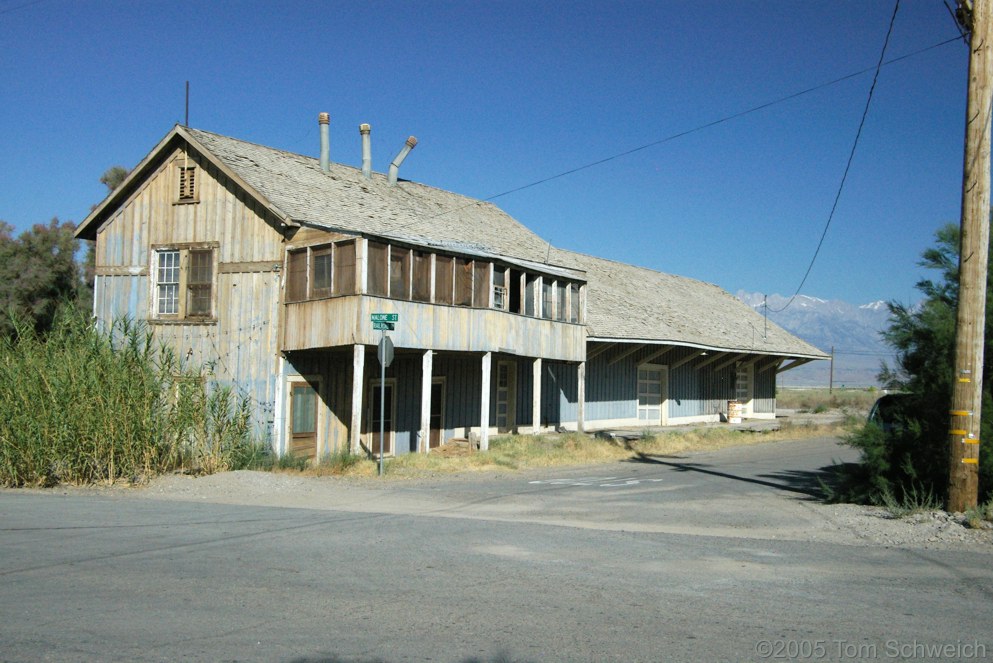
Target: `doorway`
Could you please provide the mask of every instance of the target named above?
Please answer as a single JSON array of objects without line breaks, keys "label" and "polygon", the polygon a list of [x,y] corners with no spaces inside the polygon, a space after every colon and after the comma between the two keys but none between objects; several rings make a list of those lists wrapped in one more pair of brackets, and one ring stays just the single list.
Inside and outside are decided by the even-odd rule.
[{"label": "doorway", "polygon": [[637,387],[638,409],[638,422],[650,425],[666,425],[668,417],[668,367],[650,364],[644,364],[638,367],[638,383]]},{"label": "doorway", "polygon": [[496,378],[496,424],[499,432],[503,433],[512,432],[516,424],[516,363],[509,361],[500,361],[497,363]]},{"label": "doorway", "polygon": [[431,388],[429,421],[429,448],[435,448],[444,443],[444,415],[445,387],[444,378],[436,378],[432,380]]},{"label": "doorway", "polygon": [[[368,424],[366,436],[368,449],[371,454],[378,456],[380,452],[380,446],[383,445],[383,455],[392,455],[395,430],[396,404],[395,399],[396,378],[388,378],[383,384],[378,380],[369,382],[367,402],[368,406],[366,420]],[[383,403],[383,440],[380,439],[381,418],[381,398]]]}]

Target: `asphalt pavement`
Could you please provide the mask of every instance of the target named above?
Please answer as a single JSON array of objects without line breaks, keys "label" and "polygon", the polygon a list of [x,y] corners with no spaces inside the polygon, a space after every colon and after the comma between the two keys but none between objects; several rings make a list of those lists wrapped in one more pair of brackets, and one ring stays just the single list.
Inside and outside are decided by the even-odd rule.
[{"label": "asphalt pavement", "polygon": [[0,491],[0,659],[12,661],[456,661],[980,660],[993,656],[993,553],[808,542],[788,535],[791,528],[822,526],[810,508],[818,476],[847,450],[823,440],[658,458],[586,468],[413,482],[337,483],[321,495],[237,504],[74,492]]}]

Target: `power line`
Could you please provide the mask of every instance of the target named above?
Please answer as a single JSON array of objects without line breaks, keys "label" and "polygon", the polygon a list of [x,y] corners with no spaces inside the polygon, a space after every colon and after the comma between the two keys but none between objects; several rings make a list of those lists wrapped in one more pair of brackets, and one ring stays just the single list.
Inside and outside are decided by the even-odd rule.
[{"label": "power line", "polygon": [[897,63],[959,41],[961,37],[953,37],[881,63],[840,77],[714,120],[604,158],[569,169],[553,175],[516,187],[464,205],[443,211],[423,219],[430,220],[487,202],[571,175],[636,153],[731,121],[841,83],[873,71],[878,75],[879,67]]},{"label": "power line", "polygon": [[811,271],[820,252],[838,206],[862,133],[882,66],[900,4],[900,0],[896,0],[887,31],[859,125],[831,210],[816,248],[805,273],[796,291],[782,308],[770,311],[776,313],[786,310],[800,293]]},{"label": "power line", "polygon": [[874,356],[887,357],[899,355],[899,351],[892,351],[888,352],[884,351],[841,351],[837,350],[833,353],[836,355],[853,356]]},{"label": "power line", "polygon": [[32,0],[22,4],[10,7],[4,9],[0,9],[0,15],[10,13],[20,9],[26,8],[44,2],[44,0]]}]

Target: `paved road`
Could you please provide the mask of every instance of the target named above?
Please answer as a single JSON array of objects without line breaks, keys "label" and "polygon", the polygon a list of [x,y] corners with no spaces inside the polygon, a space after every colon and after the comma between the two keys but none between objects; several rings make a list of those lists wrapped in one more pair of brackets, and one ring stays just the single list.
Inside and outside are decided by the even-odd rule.
[{"label": "paved road", "polygon": [[[844,451],[823,440],[588,468],[470,480],[333,486],[329,491],[267,500],[308,504],[307,508],[67,494],[0,492],[0,660],[158,660],[321,661],[614,661],[897,660],[979,660],[977,652],[993,658],[993,553],[810,543],[788,535],[793,517],[817,526],[805,493],[817,472]],[[922,657],[935,645],[949,645],[940,657]]]}]

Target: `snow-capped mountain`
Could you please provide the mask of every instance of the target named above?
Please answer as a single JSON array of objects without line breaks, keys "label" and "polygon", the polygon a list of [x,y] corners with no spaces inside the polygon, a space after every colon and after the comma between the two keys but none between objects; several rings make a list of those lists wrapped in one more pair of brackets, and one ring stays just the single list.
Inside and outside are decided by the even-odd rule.
[{"label": "snow-capped mountain", "polygon": [[[827,353],[835,348],[834,385],[839,386],[868,386],[877,384],[876,376],[883,360],[893,364],[892,349],[883,342],[880,332],[888,326],[889,310],[885,301],[879,301],[858,305],[838,300],[826,300],[800,294],[788,307],[789,297],[739,291],[737,297],[773,322]],[[818,361],[780,374],[780,384],[787,386],[827,386],[830,379],[830,361]]]}]

